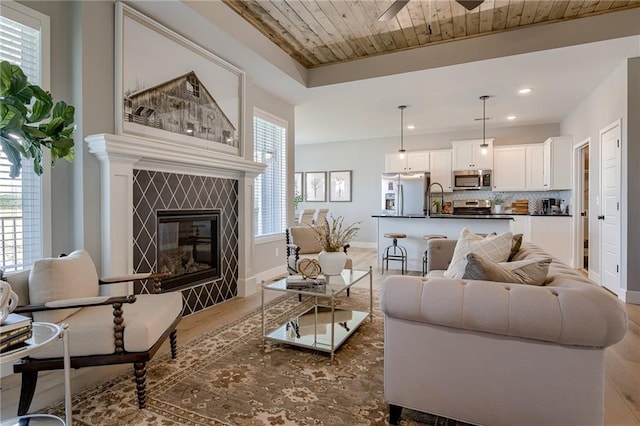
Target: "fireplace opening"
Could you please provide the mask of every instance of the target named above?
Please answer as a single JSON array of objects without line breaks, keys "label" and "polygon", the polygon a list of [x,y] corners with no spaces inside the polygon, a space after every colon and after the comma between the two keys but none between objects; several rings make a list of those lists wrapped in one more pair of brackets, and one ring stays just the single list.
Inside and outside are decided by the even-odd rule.
[{"label": "fireplace opening", "polygon": [[162,287],[164,291],[170,291],[207,281],[218,279],[221,275],[220,262],[220,210],[157,210],[157,258],[158,272],[171,274],[170,278],[163,280]]}]

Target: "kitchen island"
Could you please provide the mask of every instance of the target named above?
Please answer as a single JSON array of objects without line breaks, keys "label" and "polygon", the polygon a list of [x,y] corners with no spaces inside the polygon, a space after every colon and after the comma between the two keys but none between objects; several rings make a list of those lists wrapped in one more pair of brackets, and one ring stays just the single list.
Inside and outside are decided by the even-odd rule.
[{"label": "kitchen island", "polygon": [[[416,214],[408,215],[390,215],[380,214],[371,216],[377,219],[377,234],[378,266],[382,268],[382,255],[386,247],[392,244],[392,239],[383,237],[387,233],[405,233],[408,237],[398,240],[398,244],[406,248],[408,256],[407,269],[411,271],[421,272],[423,255],[427,245],[423,237],[429,234],[440,234],[452,239],[457,239],[461,230],[465,227],[475,233],[482,233],[487,234],[492,232],[501,233],[510,231],[510,224],[513,219],[513,215],[478,214],[474,215],[450,214],[442,214],[429,216]],[[400,269],[400,262],[390,262],[389,267],[393,269]]]}]

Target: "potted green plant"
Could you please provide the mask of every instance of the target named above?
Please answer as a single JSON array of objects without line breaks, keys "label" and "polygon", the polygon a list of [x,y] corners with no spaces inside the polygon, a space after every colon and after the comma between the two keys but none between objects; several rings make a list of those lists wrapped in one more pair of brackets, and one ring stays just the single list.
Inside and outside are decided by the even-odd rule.
[{"label": "potted green plant", "polygon": [[356,235],[360,228],[358,225],[362,222],[357,222],[347,226],[344,223],[344,219],[341,215],[335,218],[330,214],[329,218],[325,218],[324,223],[319,225],[310,225],[315,233],[316,239],[321,246],[322,251],[318,256],[318,262],[324,275],[335,275],[340,274],[346,264],[347,256],[344,250]]},{"label": "potted green plant", "polygon": [[502,213],[503,209],[504,199],[501,193],[494,193],[493,200],[493,205],[494,203],[493,209],[495,214],[499,214]]},{"label": "potted green plant", "polygon": [[63,158],[69,161],[73,161],[74,155],[74,146],[73,133],[76,127],[73,125],[75,108],[62,101],[54,103],[51,94],[40,87],[30,83],[21,68],[6,61],[1,61],[0,66],[0,146],[11,164],[10,171],[10,178],[19,177],[22,166],[22,158],[33,160],[35,173],[39,175],[43,173],[42,162],[43,148],[50,149],[52,165],[58,159]]}]

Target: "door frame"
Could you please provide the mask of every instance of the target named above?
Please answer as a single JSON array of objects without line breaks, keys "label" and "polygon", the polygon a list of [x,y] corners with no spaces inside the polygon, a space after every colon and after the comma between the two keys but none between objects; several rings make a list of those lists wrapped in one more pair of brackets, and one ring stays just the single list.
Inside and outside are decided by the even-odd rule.
[{"label": "door frame", "polygon": [[[581,211],[580,207],[584,207],[581,203],[583,188],[582,170],[583,172],[581,150],[588,146],[591,152],[591,137],[588,137],[573,146],[573,192],[572,196],[574,241],[573,242],[573,251],[575,255],[573,258],[573,267],[581,269],[583,268],[584,237],[583,232]],[[593,194],[590,184],[589,199],[587,209],[590,215],[590,206]],[[589,230],[589,240],[591,241],[590,236],[592,232],[592,228],[590,223]],[[591,250],[591,243],[588,249]],[[590,182],[591,180],[591,171],[590,173]]]}]

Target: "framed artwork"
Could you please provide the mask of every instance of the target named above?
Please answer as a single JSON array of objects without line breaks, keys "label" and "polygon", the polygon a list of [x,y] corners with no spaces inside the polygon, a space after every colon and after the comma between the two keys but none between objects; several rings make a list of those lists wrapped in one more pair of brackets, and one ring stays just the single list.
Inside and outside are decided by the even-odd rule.
[{"label": "framed artwork", "polygon": [[311,202],[315,202],[317,201],[322,202],[326,202],[326,172],[305,172],[304,181],[305,179],[305,189],[304,193],[305,197],[305,201]]},{"label": "framed artwork", "polygon": [[243,124],[245,73],[241,70],[198,45],[156,22],[122,2],[116,2],[116,133],[158,139],[241,156],[240,143]]},{"label": "framed artwork", "polygon": [[303,174],[300,172],[295,172],[294,175],[294,197],[302,196],[304,192],[303,189]]},{"label": "framed artwork", "polygon": [[329,202],[348,202],[352,201],[351,181],[352,170],[346,171],[330,171],[329,174],[330,189],[329,194]]}]

